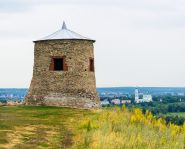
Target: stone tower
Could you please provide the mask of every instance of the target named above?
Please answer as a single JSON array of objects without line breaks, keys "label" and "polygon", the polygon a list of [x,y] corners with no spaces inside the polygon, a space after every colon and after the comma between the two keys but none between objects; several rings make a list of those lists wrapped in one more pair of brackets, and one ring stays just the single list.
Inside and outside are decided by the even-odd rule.
[{"label": "stone tower", "polygon": [[94,52],[93,43],[96,41],[82,36],[68,29],[64,21],[62,28],[56,32],[46,37],[36,41],[34,41],[35,45],[34,50],[34,62],[33,75],[29,90],[25,98],[24,104],[29,105],[41,105],[58,106],[62,106],[78,108],[100,108],[100,101],[98,95],[96,91],[96,84],[94,68]]}]

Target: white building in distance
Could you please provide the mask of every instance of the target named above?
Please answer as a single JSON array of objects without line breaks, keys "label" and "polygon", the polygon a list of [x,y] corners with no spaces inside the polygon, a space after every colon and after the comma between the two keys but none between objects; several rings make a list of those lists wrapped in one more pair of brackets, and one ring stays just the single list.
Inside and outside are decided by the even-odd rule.
[{"label": "white building in distance", "polygon": [[153,100],[152,99],[152,95],[148,94],[143,94],[143,98],[139,98],[139,92],[137,88],[135,90],[135,102],[137,103],[148,102],[152,102]]},{"label": "white building in distance", "polygon": [[110,105],[109,101],[107,99],[102,101],[101,100],[101,105],[104,106]]}]

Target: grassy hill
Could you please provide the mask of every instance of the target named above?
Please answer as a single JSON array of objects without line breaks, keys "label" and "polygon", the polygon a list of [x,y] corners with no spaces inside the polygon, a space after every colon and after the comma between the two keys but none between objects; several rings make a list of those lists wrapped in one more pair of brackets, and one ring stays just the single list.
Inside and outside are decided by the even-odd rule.
[{"label": "grassy hill", "polygon": [[128,149],[132,148],[141,149],[145,148],[148,149],[165,148],[172,149],[177,148],[179,149],[184,148],[184,140],[185,124],[182,127],[171,124],[166,126],[164,119],[155,119],[150,112],[143,114],[139,109],[135,109],[132,111],[128,111],[125,107],[121,108],[115,108],[92,111],[57,107],[43,107],[25,106],[9,107],[0,107],[0,149],[39,149],[45,148],[54,149],[67,149],[65,148],[80,149]]},{"label": "grassy hill", "polygon": [[86,110],[80,110],[67,108],[51,107],[31,107],[27,106],[11,107],[6,107],[0,107],[0,149],[5,149],[3,148],[11,149],[9,148],[18,149],[22,149],[51,148],[56,149],[63,148],[67,148],[71,146],[73,137],[78,126],[78,121],[84,117],[94,113]]}]

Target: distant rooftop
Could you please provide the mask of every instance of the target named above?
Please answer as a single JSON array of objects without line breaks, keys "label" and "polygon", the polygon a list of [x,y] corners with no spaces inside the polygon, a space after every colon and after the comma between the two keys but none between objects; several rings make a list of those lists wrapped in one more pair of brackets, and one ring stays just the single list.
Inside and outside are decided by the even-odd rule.
[{"label": "distant rooftop", "polygon": [[35,41],[39,41],[52,40],[62,39],[60,40],[65,39],[74,39],[85,40],[89,40],[94,41],[94,40],[83,36],[68,29],[64,21],[62,26],[63,27],[59,30],[50,35],[45,37]]}]

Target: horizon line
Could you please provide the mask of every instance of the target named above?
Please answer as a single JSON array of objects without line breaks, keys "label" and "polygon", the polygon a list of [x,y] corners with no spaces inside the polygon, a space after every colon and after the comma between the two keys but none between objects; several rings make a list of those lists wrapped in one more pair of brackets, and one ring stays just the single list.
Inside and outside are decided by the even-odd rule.
[{"label": "horizon line", "polygon": [[[111,87],[95,87],[98,88],[185,88],[185,86],[113,86]],[[9,87],[0,87],[0,89],[29,89],[29,86],[28,88],[24,87],[11,87],[13,88]]]}]

